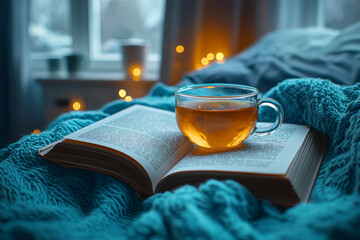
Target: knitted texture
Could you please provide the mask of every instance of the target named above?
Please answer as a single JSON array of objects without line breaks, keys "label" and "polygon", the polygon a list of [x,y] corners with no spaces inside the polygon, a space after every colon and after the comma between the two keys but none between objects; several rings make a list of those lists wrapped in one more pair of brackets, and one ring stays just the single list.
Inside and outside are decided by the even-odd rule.
[{"label": "knitted texture", "polygon": [[[120,180],[107,175],[86,170],[66,168],[41,158],[35,154],[38,149],[68,134],[106,117],[133,104],[141,104],[174,111],[174,88],[158,84],[147,97],[128,102],[116,101],[108,104],[98,111],[72,112],[62,115],[39,135],[28,135],[0,151],[0,239],[118,239],[122,238],[137,239],[302,239],[328,238],[357,239],[360,235],[360,165],[360,84],[349,86],[339,86],[325,80],[313,79],[293,79],[282,82],[263,96],[277,99],[284,108],[286,122],[310,125],[329,135],[329,145],[309,202],[285,210],[276,208],[266,201],[257,199],[239,183],[229,180],[225,181],[209,180],[197,188],[192,186],[185,186],[174,191],[155,195],[143,201],[138,199],[133,188]],[[271,115],[268,109],[261,111],[260,120],[270,120]]]}]

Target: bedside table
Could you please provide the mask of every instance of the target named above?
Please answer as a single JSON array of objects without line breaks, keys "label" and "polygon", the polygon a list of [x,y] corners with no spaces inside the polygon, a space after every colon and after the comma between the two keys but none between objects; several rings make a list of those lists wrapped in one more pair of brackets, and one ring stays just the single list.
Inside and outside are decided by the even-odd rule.
[{"label": "bedside table", "polygon": [[[131,96],[128,100],[145,96],[151,88],[157,81],[157,76],[145,76],[139,81],[127,80],[123,74],[117,73],[78,73],[75,75],[61,74],[53,75],[46,73],[38,73],[33,76],[42,87],[43,91],[44,115],[44,124],[47,125],[58,116],[63,113],[76,110],[95,110],[112,101],[117,99],[121,99],[125,101],[126,96]],[[124,92],[123,90],[120,98],[119,94],[119,90],[124,89],[126,93],[124,97]]]}]

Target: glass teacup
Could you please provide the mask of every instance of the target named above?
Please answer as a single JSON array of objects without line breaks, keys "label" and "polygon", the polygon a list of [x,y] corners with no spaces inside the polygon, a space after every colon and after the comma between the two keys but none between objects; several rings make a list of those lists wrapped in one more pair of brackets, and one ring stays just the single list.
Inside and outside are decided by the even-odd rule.
[{"label": "glass teacup", "polygon": [[[258,89],[248,86],[232,84],[200,84],[198,85],[193,85],[180,88],[175,91],[176,109],[176,118],[178,126],[182,133],[192,142],[201,147],[213,149],[228,149],[238,147],[250,134],[263,135],[272,134],[282,124],[283,118],[283,109],[279,102],[270,98],[258,98]],[[261,106],[268,106],[274,109],[276,113],[276,119],[274,123],[267,127],[256,127],[258,116],[258,111]]]}]

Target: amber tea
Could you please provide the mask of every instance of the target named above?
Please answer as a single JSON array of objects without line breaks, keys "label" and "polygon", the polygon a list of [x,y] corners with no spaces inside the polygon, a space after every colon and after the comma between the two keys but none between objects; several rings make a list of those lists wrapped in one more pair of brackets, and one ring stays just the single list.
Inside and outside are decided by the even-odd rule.
[{"label": "amber tea", "polygon": [[181,106],[176,106],[176,116],[178,125],[183,134],[189,138],[193,142],[200,146],[208,148],[231,148],[237,146],[247,138],[253,131],[257,122],[258,112],[256,105],[252,103],[223,101],[224,102],[214,101],[215,102],[207,101],[205,102],[187,102]]},{"label": "amber tea", "polygon": [[[273,133],[281,124],[283,120],[283,111],[281,106],[276,100],[268,98],[258,99],[258,90],[255,88],[241,85],[231,84],[199,84],[180,88],[175,91],[176,107],[176,119],[180,130],[191,141],[199,146],[214,149],[227,149],[237,147],[251,134],[264,135]],[[270,107],[274,109],[276,113],[276,120],[271,126],[260,128],[256,127],[258,115],[258,109],[261,105]]]}]

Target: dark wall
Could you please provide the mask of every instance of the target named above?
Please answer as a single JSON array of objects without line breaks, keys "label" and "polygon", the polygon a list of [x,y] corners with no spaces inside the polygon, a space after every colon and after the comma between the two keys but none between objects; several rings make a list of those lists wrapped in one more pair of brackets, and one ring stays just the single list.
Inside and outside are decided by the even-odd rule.
[{"label": "dark wall", "polygon": [[9,52],[10,30],[10,18],[11,20],[10,11],[10,0],[2,0],[0,3],[0,65],[0,148],[9,143],[9,89]]}]

